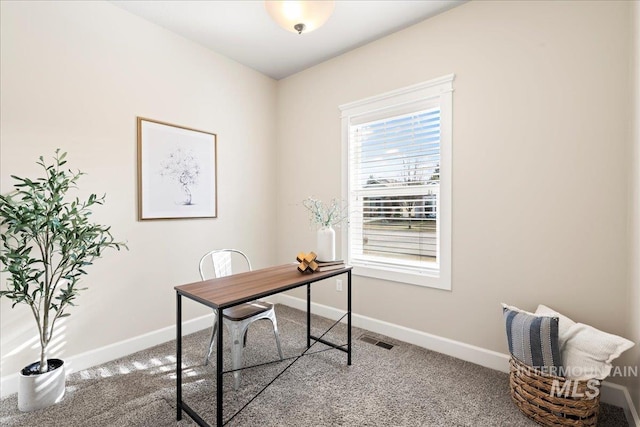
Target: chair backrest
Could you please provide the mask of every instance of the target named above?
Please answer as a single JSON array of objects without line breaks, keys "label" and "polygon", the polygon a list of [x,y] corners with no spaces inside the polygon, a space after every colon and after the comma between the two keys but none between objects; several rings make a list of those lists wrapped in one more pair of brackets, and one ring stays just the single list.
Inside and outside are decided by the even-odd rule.
[{"label": "chair backrest", "polygon": [[230,275],[233,273],[232,262],[232,254],[236,254],[240,255],[240,258],[243,258],[249,271],[252,269],[250,261],[246,254],[236,249],[220,249],[211,251],[202,256],[199,263],[199,272],[202,280],[206,280],[204,269],[205,261],[206,263],[209,258],[213,267],[214,277],[218,278]]}]

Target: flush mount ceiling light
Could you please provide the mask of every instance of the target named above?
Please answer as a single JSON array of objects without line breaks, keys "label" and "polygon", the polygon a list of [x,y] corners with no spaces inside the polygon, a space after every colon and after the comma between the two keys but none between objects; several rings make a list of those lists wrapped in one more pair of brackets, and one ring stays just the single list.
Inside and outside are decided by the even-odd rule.
[{"label": "flush mount ceiling light", "polygon": [[300,34],[310,32],[322,26],[328,19],[334,10],[335,4],[334,0],[325,0],[323,1],[265,1],[265,6],[271,18],[283,28],[289,31]]}]

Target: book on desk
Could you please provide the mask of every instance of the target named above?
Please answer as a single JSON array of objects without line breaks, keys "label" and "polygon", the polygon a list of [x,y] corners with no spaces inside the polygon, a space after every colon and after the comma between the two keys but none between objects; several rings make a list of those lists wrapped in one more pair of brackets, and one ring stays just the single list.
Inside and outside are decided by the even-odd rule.
[{"label": "book on desk", "polygon": [[314,271],[321,272],[325,272],[340,269],[345,267],[345,264],[343,260],[338,260],[334,261],[316,261],[316,262],[318,266],[316,270]]}]

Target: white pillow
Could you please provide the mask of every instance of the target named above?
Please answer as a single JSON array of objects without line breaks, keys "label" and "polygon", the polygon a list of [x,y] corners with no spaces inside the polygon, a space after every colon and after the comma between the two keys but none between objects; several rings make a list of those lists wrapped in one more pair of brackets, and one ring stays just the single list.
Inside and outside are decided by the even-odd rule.
[{"label": "white pillow", "polygon": [[609,375],[612,369],[612,361],[619,357],[623,352],[633,347],[634,343],[624,338],[604,332],[585,324],[577,323],[544,305],[540,305],[535,314],[553,315],[559,317],[559,341],[563,365],[564,376],[569,379],[579,380],[598,379],[604,379]]},{"label": "white pillow", "polygon": [[619,357],[623,352],[633,347],[635,343],[624,338],[604,332],[585,324],[577,323],[570,327],[567,333],[564,352],[562,352],[563,366],[566,371],[566,377],[570,379],[585,380],[592,378],[603,379],[610,374],[612,367],[612,361]]}]

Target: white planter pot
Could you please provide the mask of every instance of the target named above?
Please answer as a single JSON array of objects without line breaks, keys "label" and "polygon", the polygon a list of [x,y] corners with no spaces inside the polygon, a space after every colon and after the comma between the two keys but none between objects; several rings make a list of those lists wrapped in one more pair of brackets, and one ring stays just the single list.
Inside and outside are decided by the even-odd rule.
[{"label": "white planter pot", "polygon": [[333,228],[329,226],[330,227],[323,227],[317,231],[317,249],[316,247],[317,260],[322,261],[331,261],[335,260],[335,232]]},{"label": "white planter pot", "polygon": [[20,372],[18,396],[18,407],[20,411],[28,412],[48,407],[62,400],[65,392],[65,381],[66,379],[64,361],[57,359],[48,359],[49,366],[60,364],[58,367],[43,374],[29,375],[24,375],[35,366],[39,366],[39,362],[30,365]]}]

